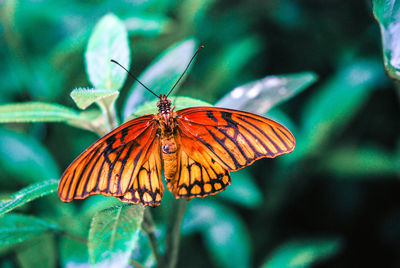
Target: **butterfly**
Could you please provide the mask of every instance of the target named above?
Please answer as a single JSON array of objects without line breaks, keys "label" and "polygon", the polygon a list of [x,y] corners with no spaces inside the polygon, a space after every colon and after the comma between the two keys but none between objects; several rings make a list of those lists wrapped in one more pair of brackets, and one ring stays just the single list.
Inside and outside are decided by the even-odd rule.
[{"label": "butterfly", "polygon": [[191,107],[176,111],[168,98],[169,93],[159,95],[157,105],[159,113],[141,116],[128,121],[98,140],[75,159],[62,175],[58,190],[59,198],[66,203],[75,199],[83,199],[91,195],[98,194],[117,197],[124,202],[154,206],[160,205],[164,190],[162,179],[163,168],[167,188],[177,198],[185,198],[189,200],[195,197],[205,197],[225,190],[231,182],[230,173],[250,165],[260,158],[271,158],[293,151],[295,144],[294,136],[286,127],[268,118],[248,112],[214,107]]}]

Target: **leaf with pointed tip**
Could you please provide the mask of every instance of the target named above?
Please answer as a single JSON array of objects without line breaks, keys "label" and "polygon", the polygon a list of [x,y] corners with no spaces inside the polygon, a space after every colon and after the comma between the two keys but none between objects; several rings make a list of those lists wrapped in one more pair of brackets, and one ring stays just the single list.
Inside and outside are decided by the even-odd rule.
[{"label": "leaf with pointed tip", "polygon": [[85,109],[95,102],[98,103],[102,103],[108,107],[114,104],[115,100],[118,98],[119,94],[119,90],[101,89],[77,88],[72,91],[70,95],[76,104],[80,109]]},{"label": "leaf with pointed tip", "polygon": [[119,90],[122,86],[127,75],[126,71],[119,66],[109,61],[112,59],[117,61],[126,68],[129,69],[130,61],[130,53],[127,32],[123,23],[113,14],[107,14],[96,25],[93,32],[90,37],[85,54],[86,70],[91,84],[96,88],[110,89]]},{"label": "leaf with pointed tip", "polygon": [[268,76],[262,79],[245,84],[234,89],[215,104],[215,106],[247,111],[260,114],[265,114],[268,110],[282,102],[291,98],[306,88],[317,80],[316,74],[309,72],[302,73],[274,76]]},{"label": "leaf with pointed tip", "polygon": [[0,216],[13,210],[16,208],[21,206],[36,199],[47,195],[52,193],[56,191],[58,186],[58,180],[49,180],[47,181],[39,182],[26,187],[15,193],[9,198],[0,201]]},{"label": "leaf with pointed tip", "polygon": [[93,218],[89,232],[89,239],[88,243],[90,259],[91,264],[96,265],[96,267],[124,267],[128,265],[130,256],[136,245],[138,239],[138,235],[143,217],[144,210],[142,205],[121,205],[123,206],[112,207],[98,212]]},{"label": "leaf with pointed tip", "polygon": [[337,238],[316,238],[306,239],[295,239],[287,242],[275,250],[272,254],[262,266],[264,268],[294,267],[310,267],[314,263],[321,260],[326,259],[338,253],[341,247],[341,240]]},{"label": "leaf with pointed tip", "polygon": [[[171,89],[185,69],[191,58],[193,56],[196,44],[193,39],[189,39],[174,45],[168,49],[156,59],[153,62],[138,78],[139,80],[157,95],[162,93],[165,94]],[[123,117],[125,121],[135,110],[146,102],[153,100],[155,97],[152,93],[148,92],[143,86],[136,82],[131,89],[124,105],[123,112]],[[183,80],[176,86],[179,87]]]}]

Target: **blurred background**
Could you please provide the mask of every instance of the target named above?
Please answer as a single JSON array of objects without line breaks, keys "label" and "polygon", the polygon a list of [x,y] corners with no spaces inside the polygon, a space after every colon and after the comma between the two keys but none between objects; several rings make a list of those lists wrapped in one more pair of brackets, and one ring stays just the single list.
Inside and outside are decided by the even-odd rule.
[{"label": "blurred background", "polygon": [[[165,50],[176,43],[191,37],[207,47],[200,54],[177,94],[192,97],[214,104],[234,88],[269,75],[281,75],[310,72],[319,79],[293,98],[275,107],[267,114],[285,124],[296,135],[297,147],[292,154],[274,159],[260,160],[243,170],[232,174],[232,184],[225,192],[209,198],[191,201],[183,222],[183,234],[178,267],[273,267],[298,266],[327,267],[400,267],[400,146],[399,95],[394,83],[385,76],[379,25],[373,16],[371,1],[321,0],[216,1],[209,0],[51,1],[24,1],[8,0],[0,2],[0,104],[33,101],[53,102],[76,108],[69,94],[75,87],[90,87],[85,71],[84,54],[91,31],[101,17],[111,12],[123,21],[128,31],[131,51],[131,71],[138,76]],[[0,133],[0,174],[1,196],[6,196],[34,182],[52,178],[57,180],[69,163],[97,138],[95,134],[60,123],[1,124]],[[97,205],[106,202],[101,196],[67,205],[60,203],[55,194],[22,207],[19,212],[62,223],[68,217],[72,226],[83,225],[83,229],[76,231],[84,236]],[[69,266],[85,262],[85,247],[80,244],[81,255],[67,251],[73,242],[65,242],[57,236],[49,236],[41,253],[48,260],[47,267]],[[34,256],[26,250],[36,243],[31,241],[22,245],[1,249],[0,267],[31,267],[26,258]],[[171,194],[167,192],[162,205],[153,210],[159,240],[163,239],[170,211]],[[141,237],[140,246],[132,257],[153,266],[145,236]],[[119,112],[134,81],[127,79],[117,103]]]}]

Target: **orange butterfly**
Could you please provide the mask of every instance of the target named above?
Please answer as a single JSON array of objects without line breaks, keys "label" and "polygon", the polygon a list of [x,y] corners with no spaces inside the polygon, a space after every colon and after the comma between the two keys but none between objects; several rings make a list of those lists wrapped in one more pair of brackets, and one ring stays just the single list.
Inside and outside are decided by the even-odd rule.
[{"label": "orange butterfly", "polygon": [[229,172],[238,170],[252,164],[255,160],[266,157],[270,158],[293,151],[296,140],[286,127],[268,118],[247,112],[213,107],[194,107],[175,111],[167,97],[175,85],[167,95],[160,95],[158,105],[159,113],[139,117],[128,121],[97,141],[87,149],[66,169],[59,184],[58,193],[61,200],[67,202],[77,199],[83,199],[90,195],[99,194],[118,197],[121,201],[153,206],[159,206],[164,192],[161,171],[163,167],[167,188],[178,198],[205,197],[223,191],[231,182]]}]

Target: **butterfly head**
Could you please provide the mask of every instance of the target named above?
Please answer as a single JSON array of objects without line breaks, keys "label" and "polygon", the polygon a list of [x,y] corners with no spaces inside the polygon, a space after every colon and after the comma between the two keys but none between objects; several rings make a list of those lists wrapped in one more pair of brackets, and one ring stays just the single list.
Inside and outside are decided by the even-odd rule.
[{"label": "butterfly head", "polygon": [[157,102],[157,106],[158,108],[160,113],[162,114],[171,112],[171,101],[166,98],[168,97],[164,94],[160,94],[158,104]]},{"label": "butterfly head", "polygon": [[171,101],[167,99],[167,95],[163,94],[160,94],[158,103],[157,104],[158,110],[159,108],[159,113],[164,119],[165,123],[167,127],[170,125],[170,119],[172,112],[173,108],[171,108]]}]

